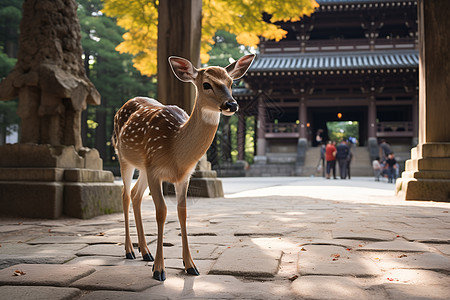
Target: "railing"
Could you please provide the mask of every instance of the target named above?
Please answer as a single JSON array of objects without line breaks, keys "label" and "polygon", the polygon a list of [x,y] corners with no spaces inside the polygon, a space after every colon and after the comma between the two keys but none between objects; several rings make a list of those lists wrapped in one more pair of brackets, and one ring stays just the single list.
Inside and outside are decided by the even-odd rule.
[{"label": "railing", "polygon": [[360,51],[376,49],[377,50],[400,49],[416,49],[416,40],[413,38],[402,38],[400,39],[376,39],[374,44],[371,46],[369,39],[358,39],[336,40],[320,40],[306,41],[304,45],[302,46],[300,41],[284,41],[278,42],[268,41],[261,44],[260,49],[262,54],[279,53],[298,53],[302,51],[305,52],[321,52],[344,51]]},{"label": "railing", "polygon": [[413,126],[412,122],[381,122],[377,123],[377,136],[380,137],[387,137],[392,136],[390,137],[399,136],[412,136],[413,134]]},{"label": "railing", "polygon": [[289,133],[298,132],[298,125],[294,123],[270,123],[266,125],[266,133]]}]

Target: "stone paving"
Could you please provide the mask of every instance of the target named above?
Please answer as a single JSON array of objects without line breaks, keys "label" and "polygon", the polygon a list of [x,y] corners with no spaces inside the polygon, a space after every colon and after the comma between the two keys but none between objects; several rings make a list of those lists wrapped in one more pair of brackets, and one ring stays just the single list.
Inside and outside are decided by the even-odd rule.
[{"label": "stone paving", "polygon": [[[65,218],[53,220],[19,219],[0,219],[0,299],[266,299],[450,299],[450,203],[414,202],[400,201],[394,197],[394,185],[374,181],[370,178],[355,178],[347,181],[289,177],[285,178],[243,178],[223,179],[226,196],[220,199],[190,198],[188,210],[188,229],[192,255],[201,275],[196,277],[184,274],[181,256],[181,242],[174,198],[167,198],[168,210],[164,244],[167,279],[164,283],[152,280],[151,263],[143,261],[139,253],[136,260],[124,260],[124,227],[122,214],[115,214],[84,220]],[[144,226],[150,250],[154,253],[156,246],[156,226],[153,203],[148,195],[143,203]],[[132,223],[132,238],[137,248],[136,229]]]}]

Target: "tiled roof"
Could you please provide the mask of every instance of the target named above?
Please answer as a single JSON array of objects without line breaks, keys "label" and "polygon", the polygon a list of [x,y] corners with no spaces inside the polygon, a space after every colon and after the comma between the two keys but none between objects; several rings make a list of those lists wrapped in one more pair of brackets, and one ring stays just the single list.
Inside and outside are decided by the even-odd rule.
[{"label": "tiled roof", "polygon": [[394,68],[405,68],[418,67],[419,58],[418,57],[418,51],[414,50],[403,50],[401,51],[386,51],[364,52],[338,52],[332,53],[291,55],[281,54],[274,54],[262,55],[254,62],[249,71],[251,72],[268,71],[285,71],[308,70],[333,70],[356,69],[371,69]]}]

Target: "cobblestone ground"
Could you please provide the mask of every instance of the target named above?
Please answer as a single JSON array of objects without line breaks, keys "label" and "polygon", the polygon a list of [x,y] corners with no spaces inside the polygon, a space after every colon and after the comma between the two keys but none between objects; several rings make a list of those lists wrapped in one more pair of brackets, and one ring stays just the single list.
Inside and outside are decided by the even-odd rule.
[{"label": "cobblestone ground", "polygon": [[[151,262],[145,262],[139,254],[136,260],[125,260],[124,255],[124,227],[122,214],[115,214],[84,220],[65,218],[57,220],[0,219],[0,299],[237,299],[450,299],[450,203],[441,203],[400,201],[394,197],[394,185],[363,178],[348,180],[325,180],[321,178],[254,178],[224,179],[225,198],[215,199],[190,197],[188,211],[188,229],[192,255],[201,275],[196,277],[185,274],[181,258],[181,242],[174,198],[167,198],[168,210],[164,245],[167,279],[163,284],[152,279]],[[143,203],[144,226],[150,250],[155,254],[156,246],[156,226],[153,203],[148,195]],[[132,222],[132,238],[137,248],[136,230]]]}]

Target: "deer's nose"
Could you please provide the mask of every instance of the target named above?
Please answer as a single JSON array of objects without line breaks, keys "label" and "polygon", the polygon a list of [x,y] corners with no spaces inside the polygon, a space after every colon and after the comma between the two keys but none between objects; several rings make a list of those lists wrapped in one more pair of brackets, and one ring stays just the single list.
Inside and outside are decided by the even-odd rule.
[{"label": "deer's nose", "polygon": [[225,106],[226,110],[230,112],[234,112],[238,111],[239,107],[236,101],[227,101],[225,104]]}]

